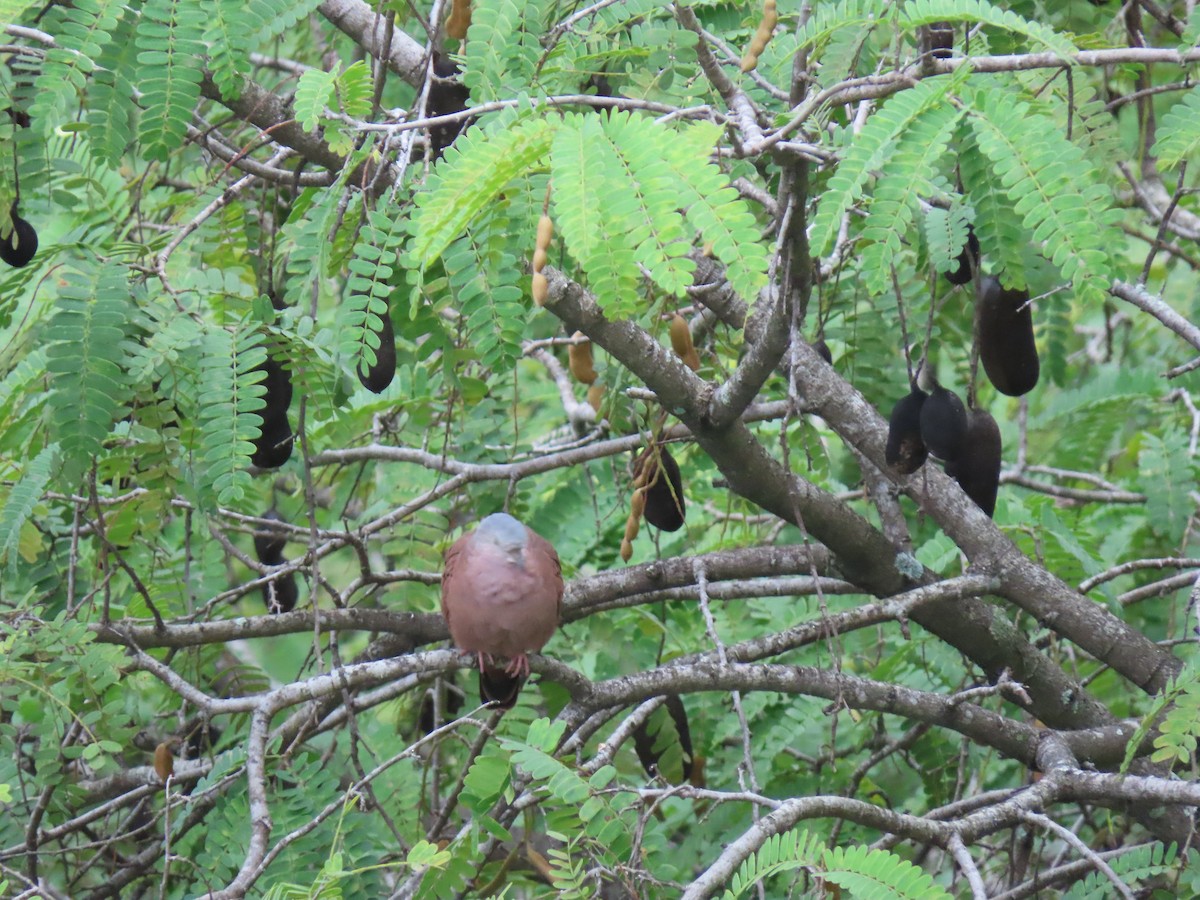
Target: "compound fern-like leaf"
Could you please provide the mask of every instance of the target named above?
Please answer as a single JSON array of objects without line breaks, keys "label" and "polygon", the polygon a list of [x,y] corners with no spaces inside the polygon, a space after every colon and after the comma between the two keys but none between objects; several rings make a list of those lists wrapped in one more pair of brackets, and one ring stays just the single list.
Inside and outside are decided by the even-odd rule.
[{"label": "compound fern-like leaf", "polygon": [[935,883],[929,875],[915,865],[885,850],[876,850],[861,845],[826,849],[823,855],[825,870],[820,876],[825,880],[849,889],[857,900],[951,900],[951,895]]},{"label": "compound fern-like leaf", "polygon": [[1013,213],[1019,215],[1034,241],[1043,244],[1046,257],[1059,267],[1065,279],[1074,281],[1078,293],[1086,300],[1098,300],[1106,290],[1112,276],[1107,248],[1121,245],[1118,235],[1110,232],[1110,194],[1081,150],[1058,133],[1046,118],[1032,114],[1028,106],[1002,90],[983,88],[975,99],[976,110],[969,119],[980,149],[988,157],[1011,202]]},{"label": "compound fern-like leaf", "polygon": [[45,333],[48,342],[46,367],[54,387],[49,399],[53,433],[62,450],[63,464],[60,482],[65,489],[73,489],[94,456],[100,453],[103,441],[110,431],[115,413],[127,392],[123,373],[125,326],[128,314],[128,288],[121,270],[108,268],[100,270],[69,271],[62,274],[56,313]]},{"label": "compound fern-like leaf", "polygon": [[15,566],[22,529],[39,501],[51,478],[58,456],[58,445],[52,444],[42,449],[26,466],[24,472],[10,491],[0,515],[0,562],[7,561],[10,569]]},{"label": "compound fern-like leaf", "polygon": [[412,235],[408,251],[414,266],[423,270],[437,260],[453,240],[460,236],[485,206],[494,202],[500,192],[510,180],[540,162],[549,151],[556,125],[544,119],[512,123],[491,133],[473,129],[461,134],[434,168],[423,191],[416,197],[416,209],[410,219],[409,231]]},{"label": "compound fern-like leaf", "polygon": [[148,0],[136,31],[140,80],[144,112],[140,124],[139,135],[146,158],[162,160],[182,143],[194,107],[199,97],[205,49],[203,42],[206,15],[202,6],[182,0]]},{"label": "compound fern-like leaf", "polygon": [[1159,123],[1154,151],[1161,165],[1171,167],[1192,156],[1200,147],[1200,87],[1190,89],[1164,116]]},{"label": "compound fern-like leaf", "polygon": [[256,323],[242,323],[233,331],[216,326],[202,337],[201,370],[199,374],[199,396],[201,488],[223,505],[236,504],[250,488],[251,479],[246,467],[254,450],[253,439],[259,436],[262,420],[255,410],[263,409],[265,388],[259,383],[265,374],[259,368],[266,355]]}]

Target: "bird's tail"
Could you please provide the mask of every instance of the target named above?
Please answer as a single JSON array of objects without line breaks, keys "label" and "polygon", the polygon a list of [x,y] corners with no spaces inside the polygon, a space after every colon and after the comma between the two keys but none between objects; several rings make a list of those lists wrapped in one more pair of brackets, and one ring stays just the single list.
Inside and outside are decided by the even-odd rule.
[{"label": "bird's tail", "polygon": [[507,710],[514,707],[520,690],[526,679],[526,676],[511,676],[501,669],[489,668],[479,671],[479,684],[481,701],[497,709]]}]

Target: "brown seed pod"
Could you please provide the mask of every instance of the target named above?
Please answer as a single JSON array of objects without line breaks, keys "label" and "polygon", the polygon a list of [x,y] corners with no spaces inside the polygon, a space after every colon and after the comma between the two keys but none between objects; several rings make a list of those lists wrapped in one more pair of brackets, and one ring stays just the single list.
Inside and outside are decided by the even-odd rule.
[{"label": "brown seed pod", "polygon": [[[639,487],[633,491],[631,496],[630,513],[630,519],[640,519],[644,513],[647,501],[645,488]],[[636,530],[634,534],[631,538],[636,535]]]},{"label": "brown seed pod", "polygon": [[778,21],[775,0],[763,0],[763,15],[740,63],[740,70],[744,73],[751,71],[756,67],[760,56],[772,37]]},{"label": "brown seed pod", "polygon": [[1001,436],[999,428],[993,417],[985,409],[973,408],[968,413],[968,427],[965,445],[958,459],[946,465],[946,473],[954,478],[974,503],[982,509],[989,517],[993,517],[997,497],[1002,455]]},{"label": "brown seed pod", "polygon": [[535,273],[541,272],[548,260],[548,252],[544,249],[540,247],[535,249],[532,264],[532,268]]},{"label": "brown seed pod", "polygon": [[832,354],[829,347],[823,338],[819,338],[812,344],[813,348],[822,359],[827,363],[832,365]]},{"label": "brown seed pod", "polygon": [[[543,214],[538,221],[535,247],[547,251],[551,242],[553,235],[553,223],[549,216]],[[540,271],[540,268],[535,269]]]},{"label": "brown seed pod", "polygon": [[632,542],[628,539],[623,539],[620,546],[620,556],[624,562],[628,562],[631,559],[633,552]]},{"label": "brown seed pod", "polygon": [[682,316],[676,314],[672,319],[669,329],[671,343],[678,357],[690,368],[694,371],[698,370],[700,365],[698,354],[694,346],[688,324]]},{"label": "brown seed pod", "polygon": [[1040,366],[1034,335],[1028,290],[1005,290],[995,276],[988,276],[980,282],[976,305],[977,331],[980,357],[987,377],[998,391],[1009,396],[1020,396],[1032,390],[1039,378]]},{"label": "brown seed pod", "polygon": [[446,36],[459,40],[464,39],[471,23],[472,9],[470,0],[454,0],[452,11],[446,22]]},{"label": "brown seed pod", "polygon": [[589,385],[593,384],[597,379],[592,352],[592,344],[581,331],[576,331],[572,337],[576,340],[583,338],[583,340],[568,346],[569,368],[574,378],[581,383]]},{"label": "brown seed pod", "polygon": [[602,403],[605,391],[604,385],[600,384],[594,384],[587,390],[587,400],[595,412],[599,413]]},{"label": "brown seed pod", "polygon": [[[640,526],[640,512],[636,515],[631,511],[626,523],[624,535],[625,540],[631,542],[636,539]],[[635,497],[640,495],[635,491]]]},{"label": "brown seed pod", "polygon": [[548,282],[545,275],[540,272],[534,272],[532,277],[531,294],[533,300],[538,307],[543,307],[548,296]]},{"label": "brown seed pod", "polygon": [[154,752],[154,768],[161,780],[165,783],[168,778],[173,774],[173,768],[174,756],[168,743],[162,742],[157,745]]},{"label": "brown seed pod", "polygon": [[661,530],[673,532],[684,526],[686,509],[681,474],[677,464],[667,448],[661,445],[651,445],[644,450],[634,462],[634,482],[646,495],[644,514],[646,522]]}]

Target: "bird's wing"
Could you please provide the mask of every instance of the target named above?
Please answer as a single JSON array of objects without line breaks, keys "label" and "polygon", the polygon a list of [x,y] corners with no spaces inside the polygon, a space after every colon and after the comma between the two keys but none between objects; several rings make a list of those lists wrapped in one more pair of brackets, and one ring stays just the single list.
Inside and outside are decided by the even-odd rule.
[{"label": "bird's wing", "polygon": [[557,598],[556,613],[556,619],[560,624],[562,612],[562,601],[564,593],[564,584],[562,575],[560,559],[552,544],[532,530],[527,528],[529,540],[528,549],[531,557],[537,562],[538,568],[545,578],[549,579]]},{"label": "bird's wing", "polygon": [[445,552],[441,588],[441,611],[449,626],[450,618],[450,605],[447,599],[453,590],[453,577],[461,561],[469,539],[471,535],[463,535]]}]

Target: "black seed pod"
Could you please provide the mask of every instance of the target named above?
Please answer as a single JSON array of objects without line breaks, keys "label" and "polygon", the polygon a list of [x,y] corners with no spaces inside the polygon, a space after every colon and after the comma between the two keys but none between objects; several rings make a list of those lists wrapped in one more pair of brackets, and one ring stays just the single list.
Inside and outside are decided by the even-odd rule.
[{"label": "black seed pod", "polygon": [[[253,538],[256,555],[259,561],[265,565],[279,565],[283,559],[282,554],[287,542],[286,536],[273,531],[256,531]],[[282,518],[274,508],[265,512],[262,518],[270,521],[283,522]]]},{"label": "black seed pod", "polygon": [[824,339],[818,339],[812,344],[813,348],[822,359],[828,364],[832,364],[832,354],[830,349]]},{"label": "black seed pod", "polygon": [[[430,84],[427,98],[426,113],[431,117],[452,114],[466,109],[470,90],[459,81],[455,80],[460,73],[459,66],[436,50],[433,59],[433,73],[435,77]],[[459,133],[469,124],[469,119],[429,127],[431,159],[439,159],[447,147],[451,145]]]},{"label": "black seed pod", "polygon": [[[693,751],[686,711],[678,695],[667,695],[665,703],[635,729],[633,735],[635,753],[649,777],[660,775],[670,783],[681,784],[691,779],[693,766]],[[677,747],[679,758],[674,759]]]},{"label": "black seed pod", "polygon": [[290,458],[293,444],[293,435],[287,413],[292,397],[292,386],[290,374],[277,359],[269,355],[260,368],[266,373],[262,382],[266,391],[264,398],[266,406],[258,412],[262,418],[261,435],[254,441],[255,449],[250,461],[257,467],[266,469],[281,466]]},{"label": "black seed pod", "polygon": [[972,278],[973,271],[978,270],[980,263],[980,245],[972,227],[968,225],[967,242],[957,258],[954,267],[948,270],[944,274],[947,280],[954,285],[963,285],[969,283]]},{"label": "black seed pod", "polygon": [[966,443],[967,420],[965,407],[958,396],[938,383],[929,365],[923,362],[918,372],[918,385],[930,393],[920,411],[920,427],[922,440],[932,454],[945,461],[957,459]]},{"label": "black seed pod", "polygon": [[656,461],[654,447],[647,448],[634,463],[635,482],[642,485],[651,485],[646,489],[643,516],[648,523],[661,530],[671,532],[677,531],[684,525],[686,512],[681,475],[678,465],[666,447],[659,444],[657,451],[658,457]]},{"label": "black seed pod", "polygon": [[[290,612],[295,606],[298,599],[298,587],[294,572],[289,572],[283,576],[263,585],[262,590],[264,603],[269,613]],[[281,565],[286,561],[282,554],[287,540],[283,535],[268,531],[255,532],[254,539],[255,552],[261,564],[271,566]],[[274,521],[284,521],[275,509],[270,509],[262,517]]]},{"label": "black seed pod", "polygon": [[928,395],[913,384],[910,393],[898,401],[893,408],[889,421],[889,428],[885,456],[887,464],[901,474],[911,474],[921,467],[927,458],[928,451],[921,437],[921,412]]},{"label": "black seed pod", "polygon": [[1001,465],[1001,435],[997,423],[985,409],[973,408],[969,412],[966,442],[963,451],[957,460],[946,464],[946,473],[954,478],[973,502],[990,517],[994,515]]},{"label": "black seed pod", "polygon": [[381,327],[379,331],[380,345],[375,351],[376,362],[364,372],[361,360],[357,372],[358,378],[365,388],[375,393],[380,393],[386,389],[393,379],[396,371],[396,352],[393,326],[389,311],[385,310],[381,318]]},{"label": "black seed pod", "polygon": [[1028,290],[1005,290],[993,275],[982,279],[977,298],[976,311],[980,358],[988,378],[997,390],[1009,396],[1020,396],[1030,391],[1038,382],[1040,367],[1034,335]]},{"label": "black seed pod", "polygon": [[12,229],[7,237],[0,238],[0,260],[15,268],[24,267],[32,260],[38,247],[38,237],[32,225],[18,214],[16,201],[11,206]]}]

